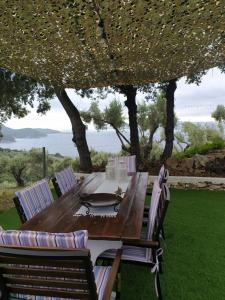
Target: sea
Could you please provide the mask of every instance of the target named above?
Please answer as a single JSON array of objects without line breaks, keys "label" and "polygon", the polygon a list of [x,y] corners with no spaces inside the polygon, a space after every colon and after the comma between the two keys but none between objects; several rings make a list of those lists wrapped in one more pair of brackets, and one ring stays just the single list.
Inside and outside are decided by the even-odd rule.
[{"label": "sea", "polygon": [[[48,134],[46,137],[36,138],[30,138],[16,139],[16,142],[2,143],[0,141],[0,148],[7,148],[13,150],[15,149],[20,150],[29,150],[33,148],[40,148],[45,147],[49,154],[54,154],[59,153],[64,156],[69,156],[73,158],[78,157],[78,153],[77,149],[72,141],[72,134],[67,132],[63,133]],[[119,140],[115,132],[107,130],[108,131],[101,131],[97,132],[91,131],[87,131],[87,140],[89,148],[94,150],[114,153],[121,151],[121,145]],[[128,132],[126,135],[128,136]]]},{"label": "sea", "polygon": [[[68,156],[73,158],[78,157],[78,152],[76,147],[72,141],[72,133],[68,132],[61,132],[59,133],[49,134],[45,137],[37,138],[28,138],[18,139],[14,142],[0,142],[0,148],[7,148],[13,150],[15,149],[20,150],[29,150],[33,148],[40,148],[45,147],[49,154],[54,154],[58,153],[64,156]],[[121,144],[115,132],[111,130],[95,131],[88,130],[86,133],[87,141],[90,150],[93,149],[99,151],[114,153],[118,153],[121,149]],[[215,123],[209,122],[204,123],[198,123],[202,125],[207,125],[213,128],[216,127]],[[161,134],[159,129],[155,135],[155,139],[159,139]],[[123,132],[125,136],[129,139],[129,131],[127,130]],[[177,126],[181,127],[181,122]],[[225,130],[225,124],[224,126],[224,132]]]}]

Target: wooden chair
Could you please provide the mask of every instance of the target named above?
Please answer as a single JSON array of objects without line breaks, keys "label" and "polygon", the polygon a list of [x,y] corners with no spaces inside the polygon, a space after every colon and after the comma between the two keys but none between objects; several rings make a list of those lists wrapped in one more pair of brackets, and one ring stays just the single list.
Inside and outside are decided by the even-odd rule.
[{"label": "wooden chair", "polygon": [[112,266],[96,266],[92,267],[92,263],[90,259],[90,251],[86,249],[88,237],[87,231],[83,230],[67,233],[55,233],[28,231],[6,230],[0,230],[0,281],[1,299],[26,299],[45,300],[56,299],[46,297],[54,297],[74,299],[110,299],[112,288],[118,272],[121,254],[121,249],[117,251]]},{"label": "wooden chair", "polygon": [[22,223],[24,223],[28,220],[30,219],[39,212],[48,206],[51,205],[54,200],[52,194],[48,185],[48,179],[42,179],[30,187],[22,189],[22,190],[16,192],[16,197],[13,198],[14,203]]},{"label": "wooden chair", "polygon": [[[160,169],[159,174],[157,178],[158,181],[161,188],[162,185],[167,183],[169,176],[169,172],[167,168],[166,170],[163,164]],[[143,226],[146,226],[148,223],[148,218],[150,207],[149,205],[145,205],[143,219]],[[162,225],[161,234],[164,240],[165,239],[165,235],[164,228]],[[152,193],[149,193],[148,191],[147,195],[151,196]]]},{"label": "wooden chair", "polygon": [[[125,242],[122,248],[122,256],[121,258],[123,262],[141,264],[151,267],[155,275],[155,280],[156,294],[158,299],[162,299],[159,274],[160,272],[160,257],[162,253],[162,249],[160,247],[159,237],[162,226],[165,216],[169,201],[169,189],[165,184],[161,189],[159,186],[158,180],[156,180],[153,187],[152,200],[151,210],[149,214],[149,219],[146,236],[142,239],[136,242]],[[114,258],[116,254],[115,250],[107,250],[99,256],[102,258]],[[166,192],[162,193],[162,189],[166,189]],[[162,201],[163,205],[159,205],[160,201]],[[165,194],[167,196],[165,199]]]},{"label": "wooden chair", "polygon": [[74,174],[74,172],[71,165],[61,171],[55,173],[55,177],[52,178],[52,182],[56,192],[58,196],[59,197],[67,192],[71,189],[77,184],[77,180]]},{"label": "wooden chair", "polygon": [[67,251],[57,250],[3,248],[0,249],[0,261],[1,265],[0,272],[0,288],[2,300],[17,299],[40,299],[36,296],[42,296],[41,299],[49,299],[48,297],[55,297],[71,299],[109,300],[120,263],[121,250],[118,250],[117,254],[112,266],[95,266],[93,269],[90,257],[90,251],[87,249],[80,249]]}]

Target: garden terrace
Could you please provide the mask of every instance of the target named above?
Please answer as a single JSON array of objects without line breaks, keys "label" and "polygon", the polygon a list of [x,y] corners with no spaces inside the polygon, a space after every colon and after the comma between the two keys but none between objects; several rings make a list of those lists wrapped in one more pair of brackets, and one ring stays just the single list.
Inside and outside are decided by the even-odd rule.
[{"label": "garden terrace", "polygon": [[[225,299],[224,274],[225,267],[224,252],[224,246],[225,240],[224,231],[225,191],[191,190],[172,190],[171,195],[171,203],[169,207],[165,226],[166,240],[163,244],[164,254],[163,274],[161,276],[163,294],[165,299],[170,300],[178,299],[183,300]],[[153,278],[150,274],[148,269],[138,266],[122,264],[122,300],[151,299],[155,299],[153,284],[154,286]],[[0,218],[0,224],[5,228],[15,228],[20,225],[19,218],[16,213],[15,208],[1,213]]]}]

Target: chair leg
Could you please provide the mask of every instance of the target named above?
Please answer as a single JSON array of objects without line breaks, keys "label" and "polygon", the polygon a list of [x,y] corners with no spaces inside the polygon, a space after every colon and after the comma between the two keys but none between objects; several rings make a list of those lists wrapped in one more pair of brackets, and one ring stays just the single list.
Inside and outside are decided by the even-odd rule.
[{"label": "chair leg", "polygon": [[163,300],[162,299],[161,284],[160,283],[159,272],[156,271],[155,276],[155,283],[156,295],[159,300]]},{"label": "chair leg", "polygon": [[116,300],[120,300],[121,298],[121,272],[119,267],[119,270],[117,274],[116,285]]},{"label": "chair leg", "polygon": [[159,262],[159,273],[162,274],[163,274],[162,262],[160,260]]},{"label": "chair leg", "polygon": [[162,239],[165,240],[165,233],[163,225],[161,231]]}]

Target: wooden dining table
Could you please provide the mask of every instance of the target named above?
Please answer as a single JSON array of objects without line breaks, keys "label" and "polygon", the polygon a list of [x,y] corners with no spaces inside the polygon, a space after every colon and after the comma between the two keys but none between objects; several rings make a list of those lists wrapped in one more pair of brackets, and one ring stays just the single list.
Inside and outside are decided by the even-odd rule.
[{"label": "wooden dining table", "polygon": [[83,181],[68,192],[56,200],[50,205],[21,226],[20,230],[29,230],[53,232],[70,232],[83,229],[88,230],[89,239],[133,241],[140,239],[143,217],[145,199],[148,179],[148,173],[138,172],[131,177],[129,184],[119,208],[118,213],[116,217],[84,216],[74,216],[74,214],[81,207],[81,203],[79,195],[81,191],[85,191],[85,193],[92,193],[101,185],[105,178],[104,173],[93,173],[86,177]]}]

